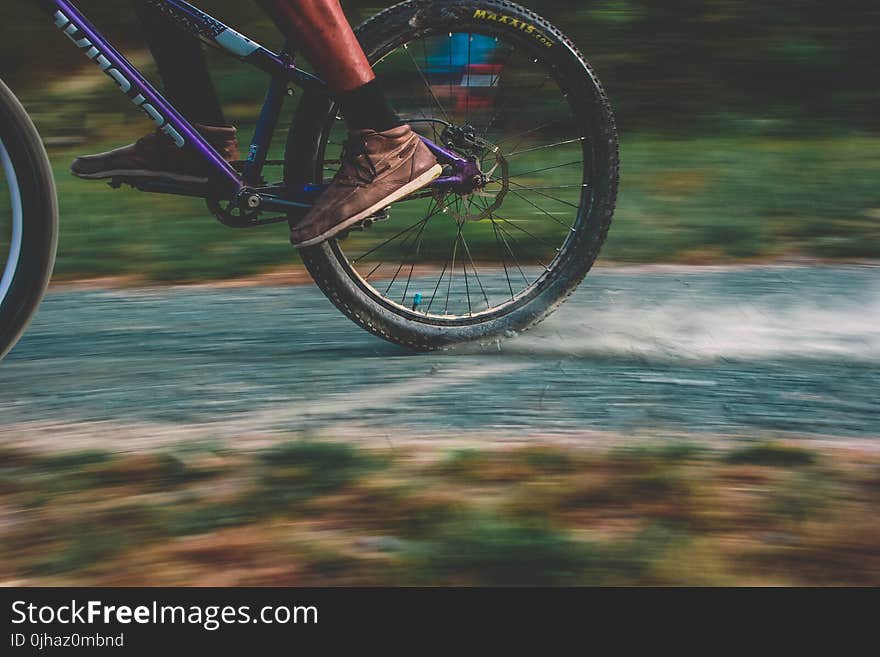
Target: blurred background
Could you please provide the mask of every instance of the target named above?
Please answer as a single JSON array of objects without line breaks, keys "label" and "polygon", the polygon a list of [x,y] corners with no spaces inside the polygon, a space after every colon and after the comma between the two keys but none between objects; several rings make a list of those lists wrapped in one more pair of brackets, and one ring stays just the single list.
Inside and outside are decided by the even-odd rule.
[{"label": "blurred background", "polygon": [[[532,7],[568,34],[594,67],[613,104],[621,134],[621,190],[614,224],[596,270],[564,307],[541,327],[507,342],[436,355],[414,355],[361,333],[306,283],[283,225],[238,232],[219,226],[199,201],[141,194],[75,180],[66,172],[72,158],[130,142],[150,129],[142,115],[27,2],[0,0],[4,17],[16,16],[0,43],[0,74],[26,104],[47,144],[59,187],[61,231],[54,286],[29,332],[0,368],[0,582],[36,584],[309,585],[336,584],[880,584],[880,409],[875,398],[880,358],[880,88],[878,84],[880,9],[876,2],[636,0],[545,0]],[[265,77],[211,52],[215,80],[229,115],[248,138],[265,89]],[[151,76],[155,69],[124,2],[81,0],[80,7]],[[196,4],[271,48],[280,47],[278,35],[250,2],[205,0]],[[350,0],[343,3],[355,24],[388,5]],[[497,64],[489,58],[468,72],[491,87]],[[444,100],[443,62],[426,53]],[[391,227],[357,237],[366,247]],[[476,91],[467,104],[492,101]],[[284,112],[289,123],[298,98]]]},{"label": "blurred background", "polygon": [[[827,3],[807,0],[783,0],[775,3],[680,0],[661,3],[615,0],[580,3],[550,0],[536,8],[574,39],[598,72],[617,114],[622,144],[622,190],[612,238],[602,253],[605,261],[714,263],[785,256],[852,259],[876,257],[880,251],[878,216],[878,89],[874,67],[880,56],[877,34],[879,7],[868,0],[844,2],[829,10]],[[58,176],[64,223],[56,274],[60,278],[123,274],[149,280],[185,281],[240,276],[290,264],[297,256],[286,246],[283,227],[232,234],[205,215],[202,202],[165,198],[143,198],[132,191],[109,195],[103,185],[75,182],[66,171],[74,156],[126,143],[150,129],[143,116],[83,58],[77,58],[67,42],[48,31],[43,17],[27,3],[4,0],[6,11],[16,10],[16,24],[0,45],[0,69],[10,86],[22,95],[47,141]],[[216,80],[231,120],[241,126],[246,142],[265,91],[265,77],[219,54],[211,53]],[[130,13],[111,1],[83,0],[82,8],[148,72],[153,68]],[[207,0],[200,5],[272,48],[280,47],[279,37],[254,6],[246,2]],[[345,3],[354,24],[384,7],[352,0]],[[121,203],[126,205],[126,222],[112,221]],[[289,122],[294,100],[281,126]]]}]

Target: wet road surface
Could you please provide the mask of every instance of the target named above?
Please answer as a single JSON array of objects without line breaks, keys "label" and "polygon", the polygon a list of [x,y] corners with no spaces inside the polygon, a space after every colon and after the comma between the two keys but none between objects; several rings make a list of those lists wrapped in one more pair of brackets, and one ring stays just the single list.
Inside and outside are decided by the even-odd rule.
[{"label": "wet road surface", "polygon": [[608,268],[594,271],[565,305],[536,329],[498,344],[468,347],[437,354],[414,354],[367,334],[346,319],[313,286],[224,288],[201,286],[124,290],[58,290],[50,292],[24,339],[0,365],[0,444],[136,449],[153,444],[219,439],[253,440],[292,433],[392,441],[412,436],[488,435],[513,439],[590,434],[673,436],[815,436],[865,440],[880,436],[880,268],[869,266],[823,267],[771,266],[739,268]]}]

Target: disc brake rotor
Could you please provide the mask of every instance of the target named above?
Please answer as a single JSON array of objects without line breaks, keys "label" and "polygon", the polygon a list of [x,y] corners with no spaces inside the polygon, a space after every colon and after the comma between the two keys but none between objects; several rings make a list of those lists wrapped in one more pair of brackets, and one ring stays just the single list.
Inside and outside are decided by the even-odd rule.
[{"label": "disc brake rotor", "polygon": [[[508,163],[498,147],[484,140],[474,138],[471,131],[468,135],[470,139],[468,143],[469,148],[461,148],[460,152],[475,159],[482,160],[480,177],[482,182],[469,191],[456,194],[464,202],[456,205],[449,203],[443,208],[443,212],[454,217],[459,224],[466,221],[475,222],[490,218],[494,212],[500,208],[509,189],[509,170]],[[438,191],[435,195],[438,204],[442,204],[448,196]],[[494,157],[494,162],[488,171],[482,170],[485,162]],[[444,135],[447,146],[462,146]],[[488,184],[499,185],[498,190],[492,191],[487,189]],[[475,199],[486,199],[478,204]]]}]

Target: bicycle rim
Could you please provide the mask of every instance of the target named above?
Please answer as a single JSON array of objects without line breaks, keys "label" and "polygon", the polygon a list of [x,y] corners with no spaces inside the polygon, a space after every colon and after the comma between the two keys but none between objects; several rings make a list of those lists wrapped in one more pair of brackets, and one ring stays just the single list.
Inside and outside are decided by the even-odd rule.
[{"label": "bicycle rim", "polygon": [[[568,243],[582,227],[590,201],[591,147],[583,119],[570,99],[565,82],[549,64],[508,34],[489,29],[432,33],[387,48],[373,66],[401,116],[422,134],[443,143],[445,129],[471,129],[481,144],[471,149],[455,149],[478,158],[490,182],[472,193],[406,200],[391,207],[392,221],[332,242],[332,250],[352,278],[366,293],[396,313],[418,321],[441,325],[475,323],[503,315],[539,293],[566,256]],[[331,126],[325,141],[324,175],[334,173],[344,130],[342,124]]]},{"label": "bicycle rim", "polygon": [[21,252],[23,229],[23,212],[20,192],[14,167],[8,152],[0,139],[0,261],[4,264],[0,281],[0,306],[5,300],[11,287],[16,272],[18,268]]}]

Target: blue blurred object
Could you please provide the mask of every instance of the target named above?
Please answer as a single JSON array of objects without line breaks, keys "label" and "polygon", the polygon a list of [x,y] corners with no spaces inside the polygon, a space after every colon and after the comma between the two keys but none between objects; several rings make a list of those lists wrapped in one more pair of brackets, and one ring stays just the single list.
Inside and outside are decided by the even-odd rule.
[{"label": "blue blurred object", "polygon": [[494,38],[482,35],[462,33],[451,33],[447,39],[443,40],[438,39],[436,47],[430,52],[427,58],[431,81],[436,84],[457,85],[462,85],[469,66],[480,64],[492,64],[499,46]]}]

